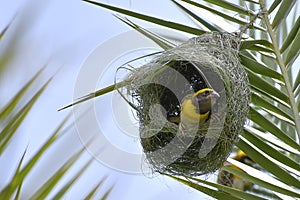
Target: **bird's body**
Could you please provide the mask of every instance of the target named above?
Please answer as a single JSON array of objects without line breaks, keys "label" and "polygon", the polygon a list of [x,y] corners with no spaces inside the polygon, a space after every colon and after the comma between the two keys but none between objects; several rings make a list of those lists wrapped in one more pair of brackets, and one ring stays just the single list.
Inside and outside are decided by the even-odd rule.
[{"label": "bird's body", "polygon": [[200,113],[196,110],[198,110],[195,104],[193,103],[192,98],[193,98],[192,95],[187,95],[182,103],[181,116],[181,122],[185,122],[185,124],[190,123],[197,123],[205,121],[208,118],[209,114],[209,110],[208,110],[205,112]]},{"label": "bird's body", "polygon": [[184,129],[192,127],[197,127],[203,123],[210,119],[212,107],[214,106],[217,100],[218,97],[219,99],[219,94],[212,89],[210,88],[205,88],[200,90],[195,93],[186,95],[182,100],[181,106],[180,119],[179,117],[175,118],[169,118],[169,121],[177,123],[179,123],[179,127],[181,131],[184,131]]},{"label": "bird's body", "polygon": [[[217,182],[220,184],[231,187],[237,189],[245,191],[246,190],[253,185],[252,183],[244,180],[240,177],[223,170],[220,170],[218,174],[218,177]],[[232,158],[238,161],[247,165],[252,166],[254,165],[254,163],[244,152],[240,150],[237,154],[233,157]],[[243,170],[236,166],[230,163],[225,163],[225,165],[241,172],[243,172]]]}]

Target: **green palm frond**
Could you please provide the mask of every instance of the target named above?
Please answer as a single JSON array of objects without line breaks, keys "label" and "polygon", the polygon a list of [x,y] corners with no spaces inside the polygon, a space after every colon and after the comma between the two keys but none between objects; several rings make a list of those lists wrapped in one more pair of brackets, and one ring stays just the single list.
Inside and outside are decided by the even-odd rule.
[{"label": "green palm frond", "polygon": [[174,22],[168,21],[154,17],[150,16],[124,9],[116,7],[101,3],[85,0],[83,0],[89,3],[95,4],[95,5],[103,7],[110,10],[130,16],[136,17],[136,18],[148,21],[149,22],[173,29],[181,31],[188,33],[200,35],[204,33],[205,33],[205,31],[195,28],[181,24]]},{"label": "green palm frond", "polygon": [[[40,79],[45,67],[42,67],[20,90],[13,96],[9,98],[8,102],[4,106],[0,108],[0,156],[10,153],[6,150],[11,147],[13,138],[19,137],[17,133],[19,128],[28,117],[33,107],[39,100],[39,98],[47,88],[47,86],[52,82],[52,77],[48,78],[39,88],[37,91],[33,92],[38,79]],[[24,191],[24,180],[30,179],[30,176],[39,164],[42,158],[47,158],[47,152],[53,149],[54,145],[69,128],[64,128],[69,120],[69,115],[56,129],[38,150],[32,155],[28,154],[27,147],[18,155],[14,153],[13,157],[20,157],[19,161],[16,166],[9,166],[13,169],[16,169],[6,184],[0,186],[0,199],[23,199],[22,194],[23,192],[28,193],[28,191]],[[62,166],[47,180],[45,184],[40,186],[35,193],[29,192],[30,199],[49,199],[49,196],[54,189],[60,183],[67,173],[70,173],[70,168],[78,161],[85,150],[84,146],[80,151],[72,155],[70,159],[66,160]],[[77,180],[86,171],[88,167],[93,161],[93,157],[90,161],[86,162],[82,168],[75,172],[71,173],[72,178],[56,190],[56,194],[52,194],[54,199],[62,199],[68,190],[69,191]],[[9,55],[4,51],[4,55],[0,55],[0,66],[1,70],[6,67],[5,64],[15,56]],[[89,191],[87,197],[92,198],[100,188],[105,179],[104,179]],[[0,45],[1,45],[9,27],[8,25],[0,34]],[[105,199],[112,189],[104,191],[103,199]],[[0,176],[3,176],[6,172],[1,170]],[[27,156],[32,156],[29,160],[25,161]]]}]

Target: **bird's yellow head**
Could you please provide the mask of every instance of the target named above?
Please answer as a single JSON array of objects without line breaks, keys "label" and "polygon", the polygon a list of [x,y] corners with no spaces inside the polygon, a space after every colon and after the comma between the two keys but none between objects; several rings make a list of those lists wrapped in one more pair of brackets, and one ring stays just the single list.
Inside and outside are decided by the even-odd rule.
[{"label": "bird's yellow head", "polygon": [[216,102],[217,98],[219,98],[219,94],[212,89],[208,88],[207,88],[197,91],[196,93],[185,96],[182,102],[181,113],[180,119],[182,123],[186,125],[190,124],[194,124],[196,123],[198,125],[200,121],[201,122],[208,120],[210,116],[211,112],[210,112],[212,108]]},{"label": "bird's yellow head", "polygon": [[212,106],[214,106],[214,105],[219,97],[220,97],[219,94],[212,89],[210,88],[205,88],[200,90],[195,93],[194,93],[192,101],[195,106],[198,107],[199,111],[200,114],[205,113],[211,110]]}]

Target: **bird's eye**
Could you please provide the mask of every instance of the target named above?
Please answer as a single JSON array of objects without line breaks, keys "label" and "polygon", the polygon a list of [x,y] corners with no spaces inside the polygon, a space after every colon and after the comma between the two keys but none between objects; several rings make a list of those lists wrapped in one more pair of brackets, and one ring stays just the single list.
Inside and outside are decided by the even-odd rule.
[{"label": "bird's eye", "polygon": [[210,93],[210,91],[205,91],[204,93],[205,95],[209,95]]}]

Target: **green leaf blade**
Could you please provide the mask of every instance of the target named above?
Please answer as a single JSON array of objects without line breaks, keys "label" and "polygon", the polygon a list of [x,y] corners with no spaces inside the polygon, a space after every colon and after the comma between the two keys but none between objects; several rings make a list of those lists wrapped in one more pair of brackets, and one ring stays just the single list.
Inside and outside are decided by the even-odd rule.
[{"label": "green leaf blade", "polygon": [[[219,28],[219,27],[211,25],[212,24],[206,21],[206,20],[202,18],[198,15],[193,12],[187,8],[185,7],[177,1],[176,0],[172,0],[173,4],[174,3],[180,8],[187,14],[192,18],[194,19],[203,25],[207,28],[212,31],[221,31],[219,32],[224,31]],[[186,1],[184,2],[190,3],[190,1]]]},{"label": "green leaf blade", "polygon": [[[246,142],[249,142],[241,137],[241,139],[238,143],[237,146],[244,151],[247,155],[251,155],[251,158],[262,167],[277,177],[278,177],[281,182],[286,184],[288,187],[293,186],[299,188],[299,186],[300,182],[293,176],[292,176],[284,170],[269,160],[264,157],[264,155],[259,152],[253,147]],[[236,171],[231,171],[234,169],[227,167],[226,166],[226,171],[228,170],[229,172],[241,177],[253,183],[255,183],[272,190],[284,194],[294,197],[300,197],[300,194],[292,190],[285,188],[282,186],[278,186],[271,182],[261,180],[257,178],[252,177],[252,178],[248,175],[239,171],[235,170]]]},{"label": "green leaf blade", "polygon": [[101,3],[87,0],[82,0],[84,1],[101,7],[120,13],[137,18],[143,20],[159,25],[177,30],[192,34],[199,35],[206,33],[205,31],[195,28],[177,23],[160,19],[131,11],[124,9],[116,7]]},{"label": "green leaf blade", "polygon": [[243,53],[238,54],[240,55],[241,63],[250,70],[254,72],[277,80],[281,82],[283,82],[283,78],[281,74],[280,74],[274,70],[273,70],[262,63],[259,62],[249,57],[245,54]]},{"label": "green leaf blade", "polygon": [[264,128],[264,129],[272,134],[292,147],[298,150],[300,150],[300,146],[291,138],[287,135],[273,123],[270,121],[257,111],[251,107],[250,106],[250,110],[249,115],[251,120],[260,126]]},{"label": "green leaf blade", "polygon": [[10,101],[5,107],[1,109],[0,114],[0,120],[4,120],[8,115],[12,113],[12,112],[15,108],[22,98],[26,93],[32,85],[37,79],[41,74],[44,69],[43,68],[37,72],[31,79],[31,80],[28,81],[18,92]]},{"label": "green leaf blade", "polygon": [[[182,1],[190,4],[195,6],[206,10],[221,17],[226,20],[242,25],[248,25],[249,23],[249,22],[241,18],[236,17],[233,17],[223,12],[221,12],[208,6],[203,5],[199,3],[194,2],[189,0],[182,0]],[[264,28],[259,26],[255,24],[254,23],[253,27],[259,30],[263,31],[265,30]],[[228,5],[232,5],[234,4],[226,3],[224,4],[220,3],[224,6],[225,4]],[[224,3],[226,1],[221,1]]]},{"label": "green leaf blade", "polygon": [[258,196],[244,191],[238,190],[234,188],[222,185],[207,181],[196,178],[190,177],[189,178],[196,181],[207,185],[210,186],[214,187],[221,191],[223,191],[232,195],[238,198],[250,200],[263,200],[266,199]]},{"label": "green leaf blade", "polygon": [[249,71],[246,67],[247,73],[248,71],[248,76],[251,87],[252,86],[259,89],[272,96],[276,98],[277,99],[279,99],[284,102],[288,105],[289,103],[289,97],[282,91],[281,91],[274,86],[269,83],[262,78],[260,77],[250,70]]},{"label": "green leaf blade", "polygon": [[300,172],[300,167],[299,163],[296,163],[296,162],[280,152],[269,145],[264,141],[259,138],[253,134],[252,135],[251,129],[247,129],[247,127],[244,131],[243,137],[244,137],[253,144],[256,144],[257,149],[258,148],[276,160],[296,170]]},{"label": "green leaf blade", "polygon": [[37,152],[26,164],[21,170],[21,171],[14,176],[8,184],[8,185],[4,187],[2,191],[0,191],[0,197],[14,192],[18,186],[18,183],[22,181],[29,173],[31,170],[49,148],[56,140],[59,133],[66,122],[68,118],[66,118],[57,128],[47,140],[41,147]]},{"label": "green leaf blade", "polygon": [[299,16],[289,33],[288,35],[283,42],[282,47],[281,45],[280,52],[282,53],[291,45],[295,38],[299,29],[300,29],[300,16]]},{"label": "green leaf blade", "polygon": [[292,44],[291,44],[290,48],[287,53],[286,58],[285,56],[284,62],[286,66],[291,65],[290,63],[291,63],[299,56],[300,52],[300,29],[299,29]]},{"label": "green leaf blade", "polygon": [[[83,152],[84,152],[85,148],[82,148],[75,154],[70,158],[48,179],[46,183],[41,186],[30,198],[31,199],[45,199],[47,198],[49,194],[57,184],[69,170],[77,160]],[[63,192],[65,191],[63,190],[68,188],[68,183],[67,185],[64,189],[63,187],[62,193]],[[79,170],[79,173],[74,177],[80,176],[81,172]],[[83,167],[85,167],[91,163],[89,162]]]},{"label": "green leaf blade", "polygon": [[[92,163],[92,159],[86,163],[66,184],[60,188],[60,190],[54,195],[53,199],[61,199],[65,194],[71,187],[82,175],[87,169],[90,165]],[[63,177],[61,176],[62,177],[57,176],[58,180],[57,181],[59,181],[59,179]],[[56,175],[58,174],[58,170],[55,174]],[[71,164],[70,168],[72,166]],[[63,175],[64,174],[60,174],[62,175]],[[79,156],[78,154],[77,156]],[[65,172],[67,172],[66,170]]]},{"label": "green leaf blade", "polygon": [[168,50],[174,47],[176,45],[166,39],[154,33],[149,30],[143,28],[134,23],[128,19],[124,18],[120,16],[115,15],[117,18],[126,24],[130,26],[142,34],[146,37],[150,39],[157,44],[162,48],[165,50]]},{"label": "green leaf blade", "polygon": [[286,112],[286,110],[290,109],[286,107],[287,109],[285,110],[281,109],[281,107],[276,106],[273,104],[267,101],[262,97],[257,94],[252,92],[251,99],[252,103],[253,103],[263,109],[269,111],[271,111],[281,116],[290,120],[290,121],[287,122],[293,121],[293,117],[292,113],[288,112]]},{"label": "green leaf blade", "polygon": [[186,180],[173,176],[169,176],[172,178],[184,184],[201,192],[217,199],[226,200],[226,199],[239,200],[240,198],[235,197],[229,194],[222,192],[224,191],[219,191],[211,189],[211,188],[196,184],[196,183]]},{"label": "green leaf blade", "polygon": [[207,2],[221,7],[227,10],[229,10],[237,12],[240,14],[246,15],[247,16],[251,15],[253,17],[255,16],[254,12],[251,10],[246,9],[238,5],[232,3],[228,1],[212,0],[204,0]]},{"label": "green leaf blade", "polygon": [[0,155],[4,151],[8,144],[11,139],[16,131],[24,120],[31,109],[40,96],[46,88],[50,82],[51,79],[50,79],[42,86],[26,104],[21,108],[19,112],[17,112],[1,131],[0,138]]},{"label": "green leaf blade", "polygon": [[286,18],[295,4],[296,2],[296,0],[282,0],[281,4],[278,11],[277,12],[272,23],[272,25],[273,29],[277,29],[279,25],[280,25],[282,21],[286,20]]}]

